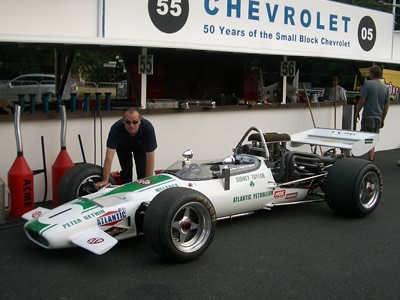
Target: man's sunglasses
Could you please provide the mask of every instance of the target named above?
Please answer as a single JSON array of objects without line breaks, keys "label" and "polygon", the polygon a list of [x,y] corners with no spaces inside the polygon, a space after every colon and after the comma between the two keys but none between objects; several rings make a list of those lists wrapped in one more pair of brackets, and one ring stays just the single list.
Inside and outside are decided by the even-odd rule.
[{"label": "man's sunglasses", "polygon": [[124,120],[124,123],[128,125],[132,125],[131,124],[135,125],[139,123],[139,120],[129,121],[131,120]]}]

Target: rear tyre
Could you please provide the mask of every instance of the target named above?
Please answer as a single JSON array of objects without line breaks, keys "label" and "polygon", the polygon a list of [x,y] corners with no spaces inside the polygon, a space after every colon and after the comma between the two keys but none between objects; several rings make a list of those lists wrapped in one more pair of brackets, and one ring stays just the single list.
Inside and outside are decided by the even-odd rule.
[{"label": "rear tyre", "polygon": [[[87,163],[82,163],[84,164],[79,164],[69,169],[62,177],[59,184],[58,193],[59,203],[63,204],[80,197],[93,193],[97,191],[95,184],[96,183],[102,180],[102,167],[93,164]],[[110,183],[115,184],[114,178],[110,176]]]},{"label": "rear tyre", "polygon": [[327,204],[333,210],[338,213],[346,216],[359,217],[365,216],[373,212],[379,203],[382,193],[383,180],[381,172],[375,164],[366,160],[351,158],[344,158],[339,160],[329,169],[325,187]]},{"label": "rear tyre", "polygon": [[204,253],[211,243],[215,234],[216,228],[216,212],[211,202],[201,193],[190,189],[177,187],[168,189],[160,193],[151,201],[144,218],[144,235],[151,248],[163,257],[173,261],[183,262],[195,259]]}]

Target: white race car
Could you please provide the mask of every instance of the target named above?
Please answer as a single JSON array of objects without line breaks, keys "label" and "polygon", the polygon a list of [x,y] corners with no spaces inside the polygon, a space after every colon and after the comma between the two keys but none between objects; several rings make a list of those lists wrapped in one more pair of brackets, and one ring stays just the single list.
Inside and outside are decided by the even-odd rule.
[{"label": "white race car", "polygon": [[[210,245],[216,230],[216,220],[249,214],[257,210],[269,209],[276,206],[326,200],[329,207],[342,215],[360,217],[370,214],[378,205],[382,192],[382,174],[373,162],[349,156],[363,154],[376,145],[378,135],[370,133],[317,128],[290,136],[286,134],[264,133],[258,128],[251,127],[233,150],[233,154],[222,160],[198,161],[192,160],[193,153],[189,150],[183,154],[184,158],[157,175],[119,186],[111,186],[97,191],[93,190],[94,183],[101,179],[101,167],[91,164],[80,164],[67,171],[60,182],[59,199],[62,205],[50,210],[40,207],[26,213],[23,217],[28,220],[23,227],[30,240],[47,249],[63,248],[77,245],[96,254],[104,254],[120,240],[143,234],[151,247],[163,257],[177,261],[186,261],[199,257]],[[311,153],[287,150],[286,144],[290,142],[290,146],[311,145]],[[323,147],[333,147],[321,155],[315,153]]]}]

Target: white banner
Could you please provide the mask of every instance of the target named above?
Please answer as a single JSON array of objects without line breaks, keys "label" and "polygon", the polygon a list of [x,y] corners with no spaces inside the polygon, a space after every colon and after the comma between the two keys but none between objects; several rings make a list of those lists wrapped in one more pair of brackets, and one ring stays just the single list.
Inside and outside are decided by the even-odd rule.
[{"label": "white banner", "polygon": [[318,0],[287,0],[283,1],[249,0],[152,0],[145,1],[130,0],[115,0],[105,2],[105,38],[135,41],[137,45],[228,51],[273,54],[317,56],[383,61],[389,60],[391,56],[393,28],[393,15],[330,1]]},{"label": "white banner", "polygon": [[0,10],[0,41],[13,42],[22,42],[80,44],[94,44],[181,48],[298,56],[331,57],[336,58],[388,62],[392,61],[393,15],[391,14],[325,0],[84,0],[58,0],[15,0],[11,1],[2,0],[4,9]]}]

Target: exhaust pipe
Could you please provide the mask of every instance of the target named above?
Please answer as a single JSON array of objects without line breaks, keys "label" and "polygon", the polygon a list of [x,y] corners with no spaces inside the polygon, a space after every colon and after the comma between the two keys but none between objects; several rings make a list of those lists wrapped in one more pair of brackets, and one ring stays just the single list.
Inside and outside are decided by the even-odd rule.
[{"label": "exhaust pipe", "polygon": [[61,149],[57,157],[52,166],[52,193],[53,207],[57,207],[59,205],[58,192],[59,183],[61,179],[65,172],[74,166],[74,164],[71,159],[66,149],[66,139],[67,125],[66,112],[65,105],[61,105],[60,109],[61,117],[61,126],[60,139]]},{"label": "exhaust pipe", "polygon": [[14,125],[17,149],[17,156],[8,173],[8,184],[11,196],[10,205],[10,216],[15,217],[21,217],[25,213],[33,209],[34,209],[34,192],[33,173],[26,161],[23,155],[22,137],[20,124],[21,106],[17,105],[16,104],[15,109]]}]

